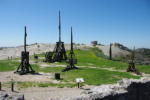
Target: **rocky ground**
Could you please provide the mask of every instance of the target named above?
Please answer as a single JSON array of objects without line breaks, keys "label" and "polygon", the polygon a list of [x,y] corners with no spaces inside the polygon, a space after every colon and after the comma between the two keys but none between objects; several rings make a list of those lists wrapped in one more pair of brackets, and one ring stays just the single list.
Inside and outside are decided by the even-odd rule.
[{"label": "rocky ground", "polygon": [[[23,95],[25,99],[26,100],[138,100],[149,100],[150,98],[150,91],[149,93],[150,85],[150,78],[146,77],[142,77],[141,79],[124,79],[120,81],[116,84],[103,85],[94,87],[86,88],[78,89],[80,88],[57,88],[53,87],[43,88],[29,88],[19,91],[11,92],[8,90],[7,89],[0,92],[0,98],[2,100],[1,98],[7,98],[3,100],[22,100],[24,99],[9,99],[7,97],[12,98],[22,98]],[[7,90],[7,94],[6,92]]]},{"label": "rocky ground", "polygon": [[[121,48],[119,44],[114,44],[116,43],[112,44],[112,55],[115,59],[116,56],[125,56],[130,54],[130,53],[129,49],[125,49],[125,46],[124,49],[121,45]],[[103,51],[103,53],[107,56],[109,56],[110,45],[104,45],[106,46],[102,45],[97,45],[98,48]]]},{"label": "rocky ground", "polygon": [[88,90],[84,90],[79,97],[73,98],[71,99],[70,97],[70,100],[150,100],[150,86],[149,88],[150,84],[150,78],[148,77],[143,77],[140,79],[124,79],[120,81],[116,84],[112,84],[106,85],[97,86]]}]

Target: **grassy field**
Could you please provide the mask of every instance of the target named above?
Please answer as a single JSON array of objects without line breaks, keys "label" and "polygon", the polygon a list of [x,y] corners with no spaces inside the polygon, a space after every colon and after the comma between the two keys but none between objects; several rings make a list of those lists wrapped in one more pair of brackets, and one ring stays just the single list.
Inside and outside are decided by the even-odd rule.
[{"label": "grassy field", "polygon": [[61,77],[65,83],[67,81],[71,82],[75,82],[75,79],[78,78],[84,78],[85,82],[85,84],[92,85],[98,85],[103,84],[114,83],[123,78],[135,78],[135,79],[139,78],[139,76],[135,76],[131,75],[130,74],[126,72],[110,71],[101,69],[91,68],[81,68],[74,70],[73,70],[66,72],[62,72],[60,71],[64,68],[54,68],[56,70],[52,72],[52,70],[53,68],[45,68],[42,70],[40,71],[46,72],[50,72],[54,73],[55,72],[60,72],[61,76]]},{"label": "grassy field", "polygon": [[0,63],[0,72],[9,71],[15,70],[19,64],[19,62],[17,62],[9,60],[1,60]]},{"label": "grassy field", "polygon": [[[126,72],[121,72],[117,71],[118,70],[126,70],[128,66],[128,64],[124,62],[114,61],[106,59],[103,58],[105,58],[104,54],[100,51],[96,51],[98,50],[94,48],[92,48],[88,50],[75,50],[76,58],[78,59],[78,63],[77,66],[79,66],[79,69],[66,72],[60,72],[65,68],[63,67],[53,67],[50,63],[48,67],[40,68],[39,64],[42,63],[43,63],[41,58],[36,64],[31,64],[31,65],[36,72],[54,73],[59,72],[61,76],[62,79],[61,79],[59,84],[51,83],[44,83],[26,82],[16,82],[17,85],[21,88],[25,88],[30,86],[43,87],[53,86],[60,87],[64,87],[64,86],[68,87],[72,87],[76,86],[75,78],[84,78],[85,82],[81,84],[84,85],[95,85],[108,84],[115,83],[123,78],[132,78],[136,79],[142,77],[140,76],[136,76]],[[4,60],[0,61],[0,72],[9,71],[15,70],[19,64],[19,62],[10,60]],[[144,73],[150,74],[150,66],[145,66],[147,65],[138,66],[137,64],[136,68],[141,72],[145,72]],[[115,69],[116,71],[112,71],[108,70],[100,69],[103,68],[111,68]],[[66,65],[65,61],[60,63],[56,63],[56,65]],[[37,55],[40,57],[44,57],[44,54],[45,53]],[[34,60],[32,55],[29,59]]]},{"label": "grassy field", "polygon": [[[110,84],[115,83],[123,78],[132,78],[137,79],[141,77],[139,76],[134,76],[126,72],[109,71],[100,69],[86,68],[80,68],[76,70],[72,70],[67,72],[62,72],[60,71],[64,68],[59,68],[53,67],[55,68],[45,68],[39,71],[46,72],[50,72],[54,73],[56,72],[60,72],[61,78],[62,79],[57,81],[59,81],[59,83],[45,82],[47,83],[41,82],[15,82],[16,86],[19,88],[37,87],[49,87],[47,86],[55,87],[64,88],[62,87],[67,87],[71,88],[77,86],[77,84],[75,80],[77,78],[83,78],[85,82],[81,84],[81,86],[88,85],[98,85],[96,86],[103,84]],[[10,82],[9,82],[6,84],[5,85],[9,86]]]}]

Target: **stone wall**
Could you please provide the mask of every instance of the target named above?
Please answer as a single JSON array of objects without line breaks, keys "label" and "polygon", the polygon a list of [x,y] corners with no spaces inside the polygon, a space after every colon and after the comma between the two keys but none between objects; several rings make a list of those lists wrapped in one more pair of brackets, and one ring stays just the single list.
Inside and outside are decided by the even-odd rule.
[{"label": "stone wall", "polygon": [[0,100],[25,100],[24,97],[24,95],[22,94],[17,93],[19,94],[16,93],[7,93],[4,91],[0,91]]},{"label": "stone wall", "polygon": [[98,100],[150,100],[150,78],[146,77],[140,79],[139,80],[137,79],[124,79],[120,81],[116,84],[112,85],[105,85],[99,86],[89,90],[84,90],[80,96],[75,98],[69,99],[68,100]]}]

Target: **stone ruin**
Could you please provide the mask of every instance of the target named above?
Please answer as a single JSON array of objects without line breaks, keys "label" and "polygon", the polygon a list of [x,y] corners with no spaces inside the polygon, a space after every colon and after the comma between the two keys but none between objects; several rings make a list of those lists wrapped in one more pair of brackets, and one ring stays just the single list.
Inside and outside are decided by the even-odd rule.
[{"label": "stone ruin", "polygon": [[[83,89],[83,90],[80,95],[80,96],[69,98],[61,98],[56,100],[150,100],[150,78],[148,77],[143,77],[139,79],[124,79],[120,81],[119,80],[117,84],[114,84],[104,85],[93,87],[95,88],[87,89]],[[10,94],[3,91],[0,91],[0,100],[25,100],[24,95],[18,93],[14,95],[15,94]],[[56,99],[52,99],[50,100],[54,100]]]},{"label": "stone ruin", "polygon": [[59,99],[62,100],[150,100],[150,78],[148,77],[143,77],[140,79],[124,79],[120,81],[116,84],[112,85],[113,84],[107,85],[105,85],[97,86],[91,89],[84,89],[82,93],[81,93],[79,97],[69,98]]},{"label": "stone ruin", "polygon": [[25,100],[24,97],[24,95],[22,94],[15,94],[7,93],[3,91],[0,91],[0,100]]},{"label": "stone ruin", "polygon": [[95,46],[98,44],[98,41],[91,41],[91,43],[94,47]]}]

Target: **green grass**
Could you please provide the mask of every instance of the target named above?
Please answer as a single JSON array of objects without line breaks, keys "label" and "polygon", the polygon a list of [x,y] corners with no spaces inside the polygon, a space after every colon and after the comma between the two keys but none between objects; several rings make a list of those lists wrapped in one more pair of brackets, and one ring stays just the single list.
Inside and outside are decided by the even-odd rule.
[{"label": "green grass", "polygon": [[46,83],[38,83],[37,86],[40,87],[55,87],[62,88],[67,87],[71,88],[77,86],[77,84],[75,83],[64,83],[58,84],[60,83],[54,83],[48,82]]},{"label": "green grass", "polygon": [[[63,80],[57,80],[61,83],[55,83],[49,82],[43,83],[45,82],[15,82],[15,84],[16,84],[18,88],[22,88],[35,87],[58,87],[60,88],[67,87],[71,88],[77,86],[77,84],[75,80],[77,78],[83,78],[85,82],[81,84],[82,86],[87,85],[93,85],[110,84],[115,83],[123,78],[132,78],[137,79],[141,77],[139,76],[134,76],[126,72],[122,72],[112,71],[105,70],[93,68],[82,68],[74,70],[73,70],[66,72],[61,72],[62,68],[43,68],[43,72],[50,72],[54,73],[55,72],[59,72],[61,76],[61,79]],[[54,69],[56,70],[53,70]]]},{"label": "green grass", "polygon": [[[77,86],[77,84],[75,83],[60,83],[62,84],[49,82],[43,83],[45,82],[14,82],[14,86],[18,87],[17,88],[18,90],[19,88],[19,90],[23,88],[36,87],[56,87],[60,88],[67,87],[71,88]],[[10,88],[11,86],[11,82],[8,82],[1,85],[4,87]],[[83,84],[80,85],[83,86]]]},{"label": "green grass", "polygon": [[[135,76],[128,74],[130,73],[125,72],[109,71],[100,69],[92,68],[81,68],[74,70],[73,70],[66,72],[62,72],[60,71],[64,68],[43,68],[43,72],[60,72],[61,77],[63,80],[61,81],[68,82],[66,81],[72,82],[76,82],[75,79],[78,78],[84,78],[85,81],[84,84],[92,85],[96,85],[105,84],[114,83],[123,78],[134,78],[136,79],[141,77],[139,76]],[[54,71],[51,70],[55,69],[54,70]]]},{"label": "green grass", "polygon": [[92,66],[90,65],[89,64],[89,63],[93,65],[95,67],[100,67],[105,68],[103,67],[108,68],[123,69],[123,70],[127,68],[128,64],[126,63],[121,62],[117,61],[114,61],[106,59],[99,57],[98,57],[94,54],[95,53],[90,50],[82,51],[84,50],[76,50],[75,52],[78,59],[78,64],[76,65],[83,66]]},{"label": "green grass", "polygon": [[25,88],[32,87],[36,87],[36,86],[35,82],[15,82],[15,85],[19,88]]},{"label": "green grass", "polygon": [[40,70],[40,68],[38,64],[31,64],[31,68],[32,67],[34,71],[38,73]]},{"label": "green grass", "polygon": [[95,47],[89,49],[98,57],[105,58],[105,59],[109,59],[109,57],[105,55],[104,54],[99,48]]},{"label": "green grass", "polygon": [[119,72],[115,71],[110,71],[99,69],[87,68],[82,69],[72,70],[64,73],[60,73],[62,74],[62,78],[64,78],[64,80],[67,80],[75,82],[75,79],[78,78],[84,78],[85,82],[83,83],[90,85],[98,85],[105,84],[114,83],[123,78],[139,78],[139,76],[135,76],[131,75],[128,73]]},{"label": "green grass", "polygon": [[137,65],[136,68],[141,72],[148,74],[150,74],[150,66],[146,65]]},{"label": "green grass", "polygon": [[[20,63],[21,62],[10,60],[0,60],[0,72],[11,71],[13,71],[17,69]],[[32,68],[37,72],[39,72],[39,66],[36,64],[31,64]]]},{"label": "green grass", "polygon": [[14,61],[8,60],[1,60],[0,63],[0,72],[9,71],[15,70],[19,64],[19,63]]},{"label": "green grass", "polygon": [[[75,52],[78,59],[78,64],[76,65],[81,66],[87,66],[92,67],[92,66],[100,68],[113,68],[117,70],[126,70],[128,66],[128,63],[119,61],[115,61],[106,59],[96,56],[94,52],[90,50],[82,51],[84,50],[76,50]],[[150,66],[146,65],[136,65],[137,69],[141,72],[148,73],[146,74],[150,74]],[[89,63],[91,64],[93,65],[89,65]]]}]

